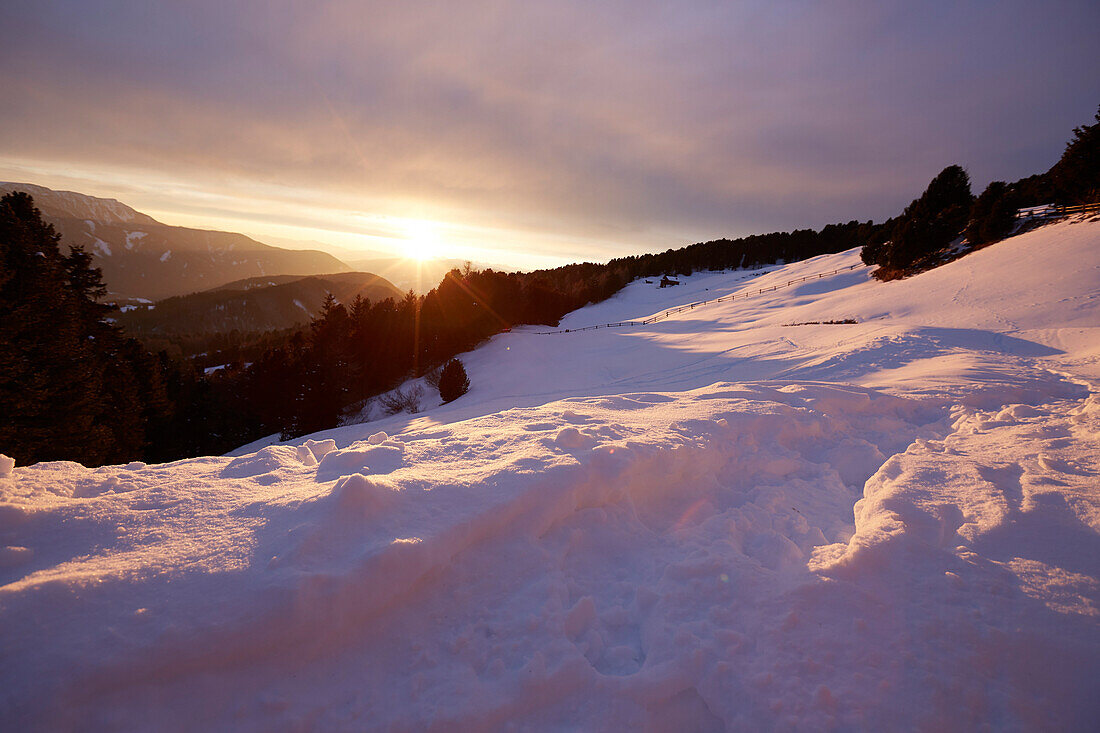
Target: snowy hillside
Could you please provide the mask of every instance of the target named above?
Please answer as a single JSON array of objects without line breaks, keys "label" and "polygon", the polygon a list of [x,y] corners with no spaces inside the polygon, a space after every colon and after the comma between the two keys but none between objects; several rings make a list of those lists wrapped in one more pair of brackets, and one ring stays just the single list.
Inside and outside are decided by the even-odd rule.
[{"label": "snowy hillside", "polygon": [[648,326],[555,335],[516,328],[464,357],[473,389],[454,403],[224,457],[88,469],[66,462],[0,469],[0,718],[20,729],[621,730],[977,730],[1091,729],[1100,713],[1100,294],[1100,222],[1068,221],[1037,229],[908,280],[878,284],[863,267],[785,287],[790,280],[859,263],[856,250],[756,273],[702,273],[669,290],[639,280],[607,302],[570,314],[563,328],[645,317],[681,304],[779,284],[772,292],[693,309]]}]

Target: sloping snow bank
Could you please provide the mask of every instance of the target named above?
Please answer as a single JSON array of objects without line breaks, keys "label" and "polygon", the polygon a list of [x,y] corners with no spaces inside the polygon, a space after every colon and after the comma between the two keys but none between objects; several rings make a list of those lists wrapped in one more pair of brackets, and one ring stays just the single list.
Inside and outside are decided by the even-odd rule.
[{"label": "sloping snow bank", "polygon": [[[383,433],[339,450],[332,441],[270,447],[250,456],[88,470],[65,462],[16,469],[4,483],[4,532],[32,552],[7,569],[2,591],[6,661],[22,672],[2,692],[5,717],[32,727],[247,727],[495,729],[521,720],[524,727],[698,729],[781,727],[890,727],[902,719],[930,729],[1046,722],[1078,726],[1098,710],[1089,696],[1100,658],[1097,611],[1095,458],[1072,447],[1100,436],[1100,405],[1095,397],[1037,408],[1017,404],[994,414],[887,396],[870,389],[822,384],[721,384],[680,394],[640,393],[566,400],[391,438]],[[1007,445],[1020,447],[1019,462],[1004,460]]]},{"label": "sloping snow bank", "polygon": [[[1095,695],[1100,668],[1100,399],[1095,393],[1085,399],[1034,406],[1015,404],[993,411],[956,409],[953,427],[943,440],[916,440],[905,452],[892,456],[868,482],[855,510],[856,533],[848,542],[816,547],[809,568],[856,589],[879,606],[852,640],[854,649],[872,649],[882,662],[875,684],[889,697],[918,680],[926,708],[899,706],[916,727],[941,730],[1011,729],[1034,730],[1090,730],[1100,718],[1100,704]],[[841,665],[859,663],[850,653]]]},{"label": "sloping snow bank", "polygon": [[[550,705],[543,723],[642,722],[677,715],[729,716],[714,665],[733,663],[745,626],[757,625],[760,607],[800,586],[821,584],[805,567],[814,546],[850,538],[852,505],[868,475],[941,411],[864,389],[815,384],[783,386],[721,384],[678,395],[647,393],[567,400],[392,439],[382,434],[340,450],[331,442],[269,447],[246,457],[91,470],[62,462],[17,469],[4,486],[9,509],[4,528],[35,555],[10,569],[2,593],[8,661],[28,673],[5,689],[5,700],[30,722],[141,725],[162,709],[185,709],[198,681],[210,678],[201,710],[187,712],[190,723],[225,721],[244,704],[247,719],[264,728],[265,708],[239,692],[258,683],[296,710],[325,711],[325,726],[351,724],[356,714],[386,725],[495,725]],[[301,664],[300,674],[339,678],[324,685],[291,683],[263,670]],[[767,674],[774,662],[751,655],[753,674]],[[349,678],[342,671],[351,649],[358,672]]]},{"label": "sloping snow bank", "polygon": [[[218,729],[431,730],[1090,729],[1100,716],[1100,501],[1098,493],[1100,295],[1097,223],[1066,222],[1022,235],[910,280],[879,285],[860,270],[681,315],[648,328],[544,338],[518,329],[465,356],[474,390],[452,404],[226,457],[89,469],[66,462],[15,468],[0,456],[0,716],[11,729]],[[673,305],[841,267],[858,255],[848,251],[748,279],[745,273],[699,274],[671,292],[635,284],[611,301],[570,315],[571,325],[640,317]],[[848,317],[861,321],[851,326],[785,324]]]},{"label": "sloping snow bank", "polygon": [[[1036,229],[973,253],[955,262],[908,279],[880,284],[865,267],[785,287],[787,281],[860,263],[858,249],[758,271],[699,273],[682,279],[682,286],[662,289],[638,279],[610,300],[567,314],[560,327],[577,328],[601,323],[643,319],[677,305],[776,286],[776,291],[697,308],[647,326],[545,336],[534,334],[546,327],[515,328],[462,357],[471,381],[471,392],[449,405],[439,405],[430,389],[422,407],[431,422],[448,422],[568,397],[611,394],[629,391],[676,391],[700,388],[721,381],[771,380],[840,382],[871,386],[895,394],[949,399],[993,410],[1006,402],[1030,402],[1056,395],[1069,398],[1062,375],[1067,372],[1100,384],[1100,221],[1069,220]],[[324,432],[343,446],[381,428],[394,435],[420,419],[401,416]],[[822,321],[856,319],[851,325],[825,325]]]}]

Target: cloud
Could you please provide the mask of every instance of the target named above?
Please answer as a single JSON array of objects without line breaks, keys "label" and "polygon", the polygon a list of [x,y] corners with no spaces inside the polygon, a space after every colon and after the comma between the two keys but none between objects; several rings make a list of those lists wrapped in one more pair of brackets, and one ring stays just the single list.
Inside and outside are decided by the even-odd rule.
[{"label": "cloud", "polygon": [[969,168],[975,181],[1024,176],[1050,167],[1073,126],[1088,121],[1100,94],[1100,53],[1092,35],[1100,14],[1094,3],[942,3],[802,3],[512,2],[486,0],[462,3],[264,2],[213,3],[45,2],[10,4],[0,12],[4,74],[0,82],[0,159],[131,171],[136,183],[155,172],[233,197],[270,196],[266,212],[286,203],[379,215],[435,217],[523,243],[553,231],[561,258],[597,257],[670,246],[700,238],[889,216],[914,197],[942,166],[957,162]]}]

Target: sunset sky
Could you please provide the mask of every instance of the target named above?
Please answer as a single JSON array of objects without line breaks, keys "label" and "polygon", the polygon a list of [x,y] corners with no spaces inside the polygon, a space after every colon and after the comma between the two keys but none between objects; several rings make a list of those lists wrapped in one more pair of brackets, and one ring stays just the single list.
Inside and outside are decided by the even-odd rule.
[{"label": "sunset sky", "polygon": [[967,167],[977,192],[992,179],[1011,180],[1045,170],[1056,161],[1074,126],[1090,123],[1100,100],[1100,3],[1085,2],[503,2],[115,2],[16,0],[0,4],[0,180],[28,182],[118,199],[167,223],[241,231],[266,241],[315,240],[351,248],[401,252],[412,241],[446,255],[528,268],[664,249],[706,239],[895,215],[948,163]]}]

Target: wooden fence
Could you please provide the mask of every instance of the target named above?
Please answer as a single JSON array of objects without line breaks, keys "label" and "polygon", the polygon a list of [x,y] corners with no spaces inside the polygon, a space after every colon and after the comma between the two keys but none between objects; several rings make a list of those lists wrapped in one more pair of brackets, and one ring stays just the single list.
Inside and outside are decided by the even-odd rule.
[{"label": "wooden fence", "polygon": [[861,262],[853,265],[826,272],[809,275],[779,283],[773,286],[750,291],[739,292],[704,301],[697,301],[670,309],[645,319],[608,323],[578,328],[539,332],[533,332],[537,335],[550,335],[574,333],[610,328],[619,328],[652,324],[670,317],[670,316],[712,304],[746,298],[764,293],[773,291],[811,280],[819,279],[861,267],[866,267]]},{"label": "wooden fence", "polygon": [[1032,207],[1017,211],[1016,218],[1021,219],[1044,218],[1052,218],[1087,213],[1100,212],[1100,202],[1094,202],[1092,203],[1082,204],[1070,206],[1056,205],[1052,205],[1045,207]]}]

